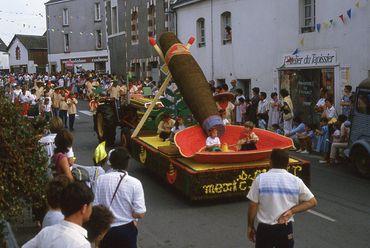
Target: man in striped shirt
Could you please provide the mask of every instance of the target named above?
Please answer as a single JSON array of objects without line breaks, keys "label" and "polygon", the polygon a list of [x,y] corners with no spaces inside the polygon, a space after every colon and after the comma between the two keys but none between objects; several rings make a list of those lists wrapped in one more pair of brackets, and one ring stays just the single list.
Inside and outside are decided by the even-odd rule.
[{"label": "man in striped shirt", "polygon": [[[290,248],[294,246],[293,231],[292,223],[294,214],[305,211],[316,206],[317,202],[314,196],[301,179],[293,175],[286,170],[289,162],[289,156],[286,151],[278,149],[273,149],[271,156],[270,161],[271,168],[268,172],[260,174],[253,182],[247,197],[250,200],[248,214],[248,229],[247,233],[249,240],[256,243],[256,248],[270,248],[274,247],[279,248]],[[255,228],[255,222],[257,222],[257,231]]]}]

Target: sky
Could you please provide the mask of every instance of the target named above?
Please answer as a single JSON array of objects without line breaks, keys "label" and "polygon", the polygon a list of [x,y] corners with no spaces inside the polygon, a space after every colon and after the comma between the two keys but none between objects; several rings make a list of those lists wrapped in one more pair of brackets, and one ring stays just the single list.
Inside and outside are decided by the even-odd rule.
[{"label": "sky", "polygon": [[42,35],[46,30],[46,25],[45,8],[44,3],[49,0],[0,0],[0,38],[8,45],[11,40],[15,34],[21,34]]}]

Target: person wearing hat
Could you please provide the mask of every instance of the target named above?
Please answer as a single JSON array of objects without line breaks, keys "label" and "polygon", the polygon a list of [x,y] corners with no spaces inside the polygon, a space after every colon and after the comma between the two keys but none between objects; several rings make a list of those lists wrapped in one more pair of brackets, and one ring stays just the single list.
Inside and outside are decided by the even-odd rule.
[{"label": "person wearing hat", "polygon": [[93,163],[94,161],[94,166],[101,166],[103,167],[107,161],[108,157],[108,155],[106,151],[106,141],[103,141],[97,146],[94,152]]}]

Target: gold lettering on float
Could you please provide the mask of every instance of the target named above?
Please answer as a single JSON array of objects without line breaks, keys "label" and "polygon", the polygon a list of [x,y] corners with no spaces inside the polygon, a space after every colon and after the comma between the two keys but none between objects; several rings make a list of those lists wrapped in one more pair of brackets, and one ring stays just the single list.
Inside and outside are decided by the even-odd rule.
[{"label": "gold lettering on float", "polygon": [[231,192],[243,192],[249,190],[250,186],[255,178],[261,173],[267,172],[267,169],[263,169],[261,170],[257,170],[250,174],[249,174],[243,170],[237,177],[237,178],[230,182],[218,183],[213,184],[209,184],[201,186],[205,194],[217,194]]},{"label": "gold lettering on float", "polygon": [[[249,191],[251,185],[254,179],[261,173],[267,172],[267,169],[260,169],[262,170],[257,170],[250,174],[243,170],[237,177],[237,178],[230,182],[210,184],[204,185],[200,187],[203,189],[204,194],[218,194],[230,192],[244,192]],[[288,171],[297,176],[297,174],[303,170],[303,169],[301,165],[291,165],[288,167]]]},{"label": "gold lettering on float", "polygon": [[297,174],[303,170],[302,166],[298,165],[291,165],[289,166],[288,167],[288,171],[296,176],[297,176]]}]

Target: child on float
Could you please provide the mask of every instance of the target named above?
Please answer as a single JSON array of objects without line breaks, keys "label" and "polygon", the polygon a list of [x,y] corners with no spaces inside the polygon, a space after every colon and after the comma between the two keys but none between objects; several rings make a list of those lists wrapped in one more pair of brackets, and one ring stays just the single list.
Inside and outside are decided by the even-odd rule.
[{"label": "child on float", "polygon": [[222,118],[224,126],[225,125],[226,127],[226,125],[230,125],[230,121],[227,119],[226,114],[226,110],[222,109],[220,109],[219,112],[221,118]]},{"label": "child on float", "polygon": [[169,114],[163,114],[163,118],[161,122],[160,122],[158,126],[157,133],[158,133],[160,138],[164,141],[168,139],[169,138],[171,134],[171,130],[174,126],[175,124],[175,120],[172,119]]},{"label": "child on float", "polygon": [[221,144],[220,140],[218,136],[218,133],[216,128],[211,128],[209,131],[209,137],[207,137],[206,142],[206,149],[207,151],[216,152],[220,152],[221,150]]},{"label": "child on float", "polygon": [[184,124],[184,119],[180,116],[179,115],[176,119],[174,126],[174,128],[173,126],[171,130],[170,141],[173,142],[174,142],[174,138],[175,134],[185,129],[186,128]]},{"label": "child on float", "polygon": [[245,128],[244,132],[242,132],[237,143],[238,149],[239,150],[243,151],[250,150],[256,150],[257,148],[257,146],[256,145],[259,140],[259,138],[253,131],[254,127],[255,127],[253,122],[252,122],[249,121],[244,124]]}]

